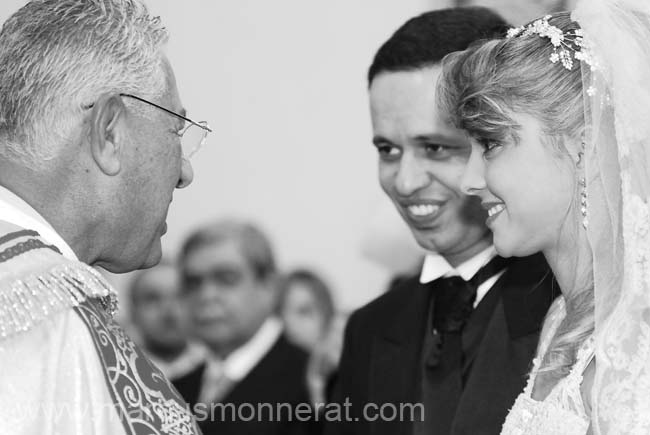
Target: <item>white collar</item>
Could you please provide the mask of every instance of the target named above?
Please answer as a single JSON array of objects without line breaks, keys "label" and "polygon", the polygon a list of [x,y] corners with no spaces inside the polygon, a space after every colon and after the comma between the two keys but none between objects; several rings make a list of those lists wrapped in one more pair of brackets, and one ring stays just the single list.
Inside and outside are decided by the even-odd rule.
[{"label": "white collar", "polygon": [[222,365],[223,372],[227,378],[233,381],[239,381],[246,377],[251,370],[257,365],[273,346],[281,334],[282,330],[282,324],[280,320],[274,317],[269,317],[252,337],[247,342],[231,353],[223,360],[219,361],[211,358],[210,364]]},{"label": "white collar", "polygon": [[71,248],[46,220],[26,202],[18,196],[3,186],[0,186],[0,219],[7,222],[22,228],[36,231],[45,240],[56,247],[67,259],[78,261],[77,257]]},{"label": "white collar", "polygon": [[426,255],[424,261],[420,277],[420,283],[425,284],[433,281],[441,277],[460,276],[466,281],[469,281],[478,271],[481,267],[488,263],[491,259],[497,255],[495,247],[491,244],[489,247],[459,265],[455,268],[451,266],[445,258],[439,254],[431,252]]}]

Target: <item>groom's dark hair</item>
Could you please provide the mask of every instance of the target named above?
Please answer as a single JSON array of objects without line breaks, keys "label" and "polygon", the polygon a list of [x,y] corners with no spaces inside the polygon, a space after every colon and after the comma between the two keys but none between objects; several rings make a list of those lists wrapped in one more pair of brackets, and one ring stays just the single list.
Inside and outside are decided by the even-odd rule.
[{"label": "groom's dark hair", "polygon": [[440,62],[449,53],[466,49],[469,45],[478,40],[505,36],[509,25],[502,17],[492,10],[482,7],[469,7],[465,8],[452,8],[430,11],[410,19],[397,30],[378,50],[368,72],[368,85],[370,86],[376,75],[382,72],[391,72],[415,70],[431,66]]}]

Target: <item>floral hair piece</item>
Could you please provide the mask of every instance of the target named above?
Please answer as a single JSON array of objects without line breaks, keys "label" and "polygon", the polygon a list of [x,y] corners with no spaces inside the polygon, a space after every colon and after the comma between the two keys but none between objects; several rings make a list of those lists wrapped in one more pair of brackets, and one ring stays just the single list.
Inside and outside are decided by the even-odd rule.
[{"label": "floral hair piece", "polygon": [[577,29],[574,31],[565,33],[559,28],[550,24],[548,20],[552,17],[548,15],[535,21],[527,26],[523,26],[509,29],[507,33],[507,39],[519,36],[539,35],[539,37],[544,37],[549,38],[553,47],[553,52],[550,57],[550,61],[553,63],[560,61],[566,70],[572,70],[573,66],[573,59],[584,62],[589,65],[592,70],[596,69],[597,63],[584,37],[582,29]]}]

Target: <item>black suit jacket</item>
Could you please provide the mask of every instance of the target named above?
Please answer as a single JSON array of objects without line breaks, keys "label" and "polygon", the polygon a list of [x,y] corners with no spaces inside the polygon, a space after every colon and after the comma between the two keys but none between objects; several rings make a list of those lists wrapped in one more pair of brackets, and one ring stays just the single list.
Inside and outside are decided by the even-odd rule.
[{"label": "black suit jacket", "polygon": [[[348,400],[349,422],[327,422],[325,434],[388,435],[412,435],[413,425],[408,410],[402,404],[413,404],[419,402],[422,343],[427,325],[429,293],[426,287],[414,276],[355,312],[351,317],[347,326],[337,385],[334,390],[334,402],[345,404]],[[516,396],[523,390],[527,374],[536,349],[540,328],[547,310],[558,293],[552,274],[543,257],[539,255],[515,259],[490,290],[473,314],[463,332],[463,341],[479,338],[480,342],[474,353],[467,358],[465,383],[457,406],[443,406],[439,409],[426,409],[426,416],[451,422],[441,431],[456,435],[499,434],[503,421]],[[377,417],[379,409],[383,404],[393,404],[399,415],[392,421],[384,421]],[[478,315],[488,315],[480,328],[472,326]],[[480,314],[481,307],[490,304],[494,307],[491,313]],[[391,407],[383,409],[389,418],[393,411]],[[405,410],[403,418],[399,418],[400,406]]]},{"label": "black suit jacket", "polygon": [[[287,341],[282,335],[269,351],[244,379],[237,383],[220,403],[231,404],[236,408],[245,403],[250,403],[256,410],[259,403],[269,404],[276,410],[278,404],[288,404],[294,409],[299,403],[306,407],[309,402],[306,386],[306,367],[308,356],[305,352]],[[308,423],[299,422],[293,414],[293,421],[288,421],[286,407],[282,410],[284,418],[269,414],[269,407],[263,408],[259,418],[255,418],[251,421],[231,421],[231,411],[225,412],[226,420],[221,420],[221,407],[212,417],[203,418],[205,408],[209,411],[210,407],[195,407],[200,393],[201,381],[206,365],[202,365],[192,372],[176,380],[173,384],[195,412],[198,421],[204,435],[228,435],[232,434],[243,435],[296,435],[308,433]],[[250,406],[245,405],[240,409],[244,420],[252,414]]]}]

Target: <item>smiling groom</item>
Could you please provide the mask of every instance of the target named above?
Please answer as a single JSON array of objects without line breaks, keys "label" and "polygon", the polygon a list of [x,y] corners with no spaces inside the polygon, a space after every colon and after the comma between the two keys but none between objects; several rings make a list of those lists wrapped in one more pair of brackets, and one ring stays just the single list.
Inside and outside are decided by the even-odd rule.
[{"label": "smiling groom", "polygon": [[470,153],[470,139],[447,123],[445,113],[439,113],[436,103],[436,82],[441,70],[441,60],[447,53],[463,49],[476,40],[505,33],[506,22],[486,8],[457,8],[429,12],[408,21],[379,49],[369,70],[368,79],[374,144],[379,154],[379,177],[382,188],[392,201],[420,245],[428,251],[420,274],[407,280],[354,313],[349,320],[334,400],[340,403],[351,402],[351,421],[328,423],[327,434],[425,434],[429,435],[498,434],[507,412],[522,389],[536,349],[540,327],[546,312],[554,297],[552,274],[541,255],[517,259],[504,259],[497,256],[486,224],[487,212],[476,199],[462,194],[460,187],[461,176]]}]

